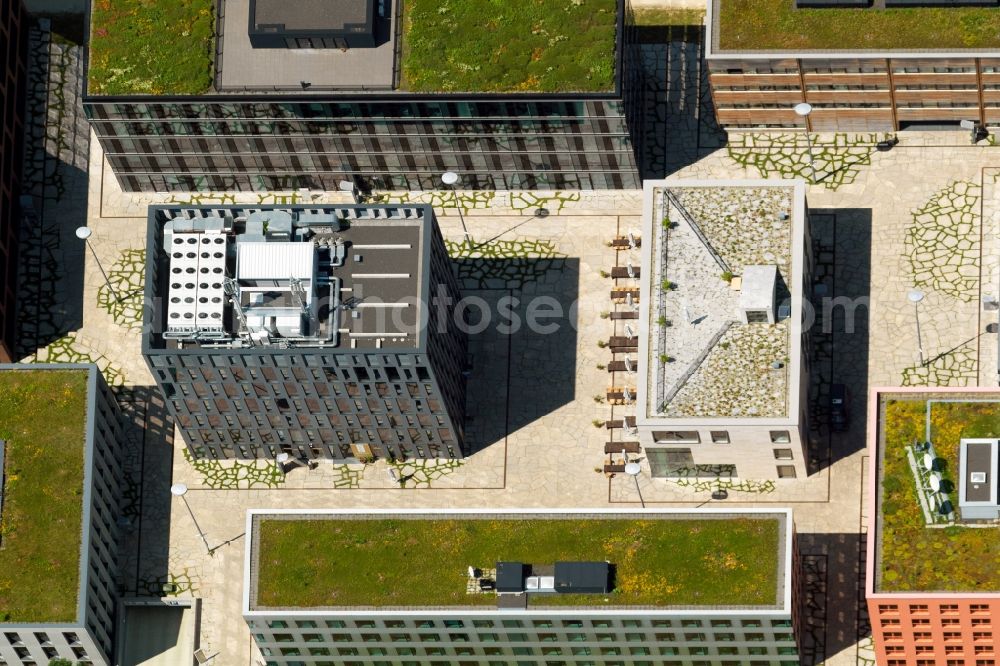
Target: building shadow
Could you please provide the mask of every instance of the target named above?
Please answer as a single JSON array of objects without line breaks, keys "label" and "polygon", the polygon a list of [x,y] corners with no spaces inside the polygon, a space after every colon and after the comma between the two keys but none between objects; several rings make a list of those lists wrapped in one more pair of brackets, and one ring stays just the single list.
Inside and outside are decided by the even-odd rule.
[{"label": "building shadow", "polygon": [[172,473],[174,449],[173,442],[174,426],[161,393],[156,386],[142,386],[117,396],[126,422],[124,504],[122,508],[123,523],[121,568],[122,597],[160,597],[187,593],[184,580],[172,579],[168,566]]},{"label": "building shadow", "polygon": [[698,161],[726,144],[727,133],[717,124],[709,85],[707,64],[704,58],[706,33],[702,25],[634,26],[639,76],[637,99],[631,102],[640,106],[642,135],[638,141],[637,150],[640,173],[643,179],[663,178]]},{"label": "building shadow", "polygon": [[797,620],[797,632],[801,666],[816,666],[846,650],[852,649],[861,640],[871,635],[864,592],[866,538],[860,533],[806,533],[797,535],[797,546],[799,554]]},{"label": "building shadow", "polygon": [[561,257],[543,258],[514,257],[505,259],[455,259],[454,263],[462,290],[463,304],[469,326],[469,350],[472,370],[467,382],[466,427],[467,451],[471,454],[504,440],[506,436],[528,425],[574,400],[577,369],[577,319],[588,315],[576,312],[580,271],[578,259]]},{"label": "building shadow", "polygon": [[[815,320],[809,328],[810,392],[809,472],[814,474],[865,447],[866,421],[865,409],[868,381],[871,272],[872,212],[867,208],[810,209],[811,255],[813,264],[812,289],[809,300]],[[830,428],[830,385],[845,384],[850,398],[848,428],[842,432],[832,432]]]},{"label": "building shadow", "polygon": [[18,357],[25,358],[82,326],[85,245],[75,234],[75,230],[87,223],[89,144],[89,126],[82,108],[83,70],[82,48],[62,40],[53,41],[48,20],[39,20],[29,34],[28,81],[25,120],[25,148],[22,185],[22,215],[18,253],[18,326],[16,346]]}]

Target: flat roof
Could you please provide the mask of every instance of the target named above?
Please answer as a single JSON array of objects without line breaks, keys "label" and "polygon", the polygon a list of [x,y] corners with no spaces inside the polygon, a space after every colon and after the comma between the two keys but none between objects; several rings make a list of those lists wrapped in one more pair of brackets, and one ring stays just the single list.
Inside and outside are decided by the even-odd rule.
[{"label": "flat roof", "polygon": [[[959,505],[960,446],[963,439],[1000,438],[1000,391],[993,389],[921,389],[877,388],[870,392],[869,417],[872,499],[868,565],[869,592],[874,594],[921,593],[1000,593],[1000,527],[975,527],[963,521]],[[934,493],[928,478],[936,473],[940,478],[940,492]],[[952,513],[950,518],[937,509],[946,502]],[[925,454],[933,459],[933,471],[926,470]],[[924,443],[929,441],[932,449],[926,451]]]},{"label": "flat roof", "polygon": [[[805,207],[804,188],[801,183],[775,180],[698,181],[666,180],[645,183],[642,284],[640,298],[640,332],[638,404],[642,405],[638,419],[650,423],[697,419],[797,419],[801,369],[801,327]],[[752,304],[771,304],[778,323],[744,323],[742,311],[748,297]]]},{"label": "flat roof", "polygon": [[254,18],[255,24],[283,25],[285,30],[337,30],[353,24],[361,24],[368,20],[373,0],[293,0],[256,0],[254,4],[255,9]]},{"label": "flat roof", "polygon": [[[150,206],[146,297],[146,343],[149,349],[218,349],[226,353],[239,348],[281,347],[280,339],[291,340],[291,347],[345,352],[419,348],[425,337],[420,312],[432,302],[430,279],[430,246],[434,213],[428,205],[350,206],[186,206]],[[174,302],[186,295],[174,290],[186,284],[185,273],[175,264],[176,248],[163,248],[168,241],[176,243],[182,234],[187,242],[209,223],[222,227],[224,272],[217,282],[191,278],[190,286],[208,287],[212,292],[191,292],[191,301],[213,296],[221,302],[221,333],[198,334],[195,339],[172,330]],[[262,236],[261,227],[251,230],[251,222],[272,216],[268,233],[276,229],[278,217],[288,220],[288,240]],[[248,323],[244,326],[229,296],[223,294],[224,278],[233,281],[241,294],[240,304]],[[270,342],[248,342],[246,332],[269,332]],[[310,325],[295,333],[287,329],[299,326],[303,307],[311,317]],[[314,281],[304,270],[308,257],[316,270]],[[233,347],[220,347],[220,342],[243,340]],[[294,281],[301,283],[301,296],[295,296]]]},{"label": "flat roof", "polygon": [[397,0],[387,2],[389,16],[375,19],[376,48],[337,49],[251,49],[249,42],[249,0],[224,0],[224,21],[216,15],[216,0],[150,3],[145,0],[106,0],[91,2],[88,59],[88,95],[93,96],[161,96],[239,93],[328,94],[332,92],[467,93],[541,94],[548,93],[610,93],[616,89],[618,34],[624,15],[623,0],[537,0],[521,3],[469,0],[442,5],[438,0],[408,0],[400,13]]},{"label": "flat roof", "polygon": [[80,589],[80,561],[83,543],[85,456],[87,438],[90,370],[81,369],[35,368],[26,365],[23,369],[7,366],[0,369],[0,439],[6,440],[3,480],[2,533],[0,537],[0,623],[69,623],[77,621]]},{"label": "flat roof", "polygon": [[888,52],[918,55],[923,54],[994,51],[1000,47],[1000,7],[913,7],[880,9],[873,6],[866,8],[796,8],[794,0],[709,0],[710,55],[759,54],[767,53],[837,55]]},{"label": "flat roof", "polygon": [[[247,28],[250,12],[250,0],[225,0],[225,16],[219,27],[223,36],[220,65],[217,69],[214,87],[218,93],[281,91],[308,94],[312,92],[339,90],[363,90],[389,92],[393,89],[396,58],[395,46],[391,36],[397,28],[395,14],[382,22],[376,21],[377,45],[370,48],[252,48]],[[313,19],[313,15],[306,14],[295,25],[305,25]],[[269,5],[286,8],[295,4],[284,0]],[[263,1],[257,0],[258,15]],[[309,0],[320,3],[324,0]]]},{"label": "flat roof", "polygon": [[550,608],[640,608],[783,609],[787,604],[791,525],[788,511],[582,511],[316,511],[259,511],[249,512],[245,611],[360,609],[387,611],[423,608],[497,610],[498,594],[480,592],[466,571],[470,566],[495,579],[498,562],[519,563],[548,570],[560,562],[609,562],[613,570],[614,590],[606,594],[528,594],[528,611]]}]

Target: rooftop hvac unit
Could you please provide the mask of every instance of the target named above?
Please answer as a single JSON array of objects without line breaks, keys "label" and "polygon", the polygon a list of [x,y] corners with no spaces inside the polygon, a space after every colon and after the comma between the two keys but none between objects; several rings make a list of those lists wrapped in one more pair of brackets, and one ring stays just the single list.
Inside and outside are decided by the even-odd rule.
[{"label": "rooftop hvac unit", "polygon": [[226,236],[220,231],[204,233],[173,233],[169,249],[169,277],[167,317],[167,332],[174,333],[223,332],[224,287],[226,259]]}]

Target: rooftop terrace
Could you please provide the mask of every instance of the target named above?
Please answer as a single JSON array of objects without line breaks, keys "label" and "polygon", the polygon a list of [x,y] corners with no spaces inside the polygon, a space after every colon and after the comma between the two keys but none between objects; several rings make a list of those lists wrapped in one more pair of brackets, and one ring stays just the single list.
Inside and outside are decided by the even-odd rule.
[{"label": "rooftop terrace", "polygon": [[88,396],[88,372],[84,370],[16,370],[0,369],[0,440],[6,441],[2,480],[3,503],[0,512],[0,622],[35,623],[75,621],[77,617],[83,510],[84,458]]},{"label": "rooftop terrace", "polygon": [[703,606],[775,608],[783,603],[787,539],[791,537],[785,513],[748,512],[721,514],[706,512],[629,514],[496,513],[444,514],[273,514],[251,513],[250,610],[332,608],[478,607],[497,608],[498,594],[473,591],[466,569],[471,566],[489,572],[500,561],[550,565],[558,561],[609,561],[614,567],[614,590],[606,594],[559,594],[529,593],[528,609],[556,606],[593,607],[676,607]]},{"label": "rooftop terrace", "polygon": [[[949,392],[895,392],[878,393],[877,461],[876,471],[877,495],[874,588],[875,592],[1000,592],[1000,569],[995,565],[1000,559],[1000,528],[976,528],[963,523],[960,513],[949,518],[936,511],[931,512],[931,524],[921,504],[920,494],[926,498],[931,494],[917,489],[927,486],[921,443],[931,441],[935,472],[941,476],[939,497],[929,497],[932,504],[939,506],[945,502],[954,510],[958,511],[959,449],[962,438],[1000,438],[1000,394]],[[910,449],[916,441],[917,451]]]},{"label": "rooftop terrace", "polygon": [[[801,245],[801,212],[797,212],[794,185],[757,186],[719,183],[654,188],[652,235],[647,329],[649,333],[645,399],[647,416],[667,418],[782,418],[794,414],[788,404],[798,382],[798,339],[790,330],[800,311],[788,290],[801,282],[794,271],[801,271]],[[747,323],[743,313],[752,300],[771,308],[775,322]],[[769,274],[772,280],[777,268],[777,297],[772,283],[763,282]]]},{"label": "rooftop terrace", "polygon": [[[248,35],[248,0],[223,0],[223,16],[215,16],[216,0],[181,0],[153,3],[142,0],[92,0],[88,90],[91,95],[192,95],[231,92],[295,91],[300,94],[336,91],[394,90],[399,92],[514,93],[608,92],[614,89],[619,0],[535,0],[531,2],[506,3],[489,0],[406,0],[400,16],[396,0],[389,3],[389,14],[376,22],[376,48],[252,49]],[[222,34],[220,79],[215,81],[217,33]]]},{"label": "rooftop terrace", "polygon": [[879,9],[836,8],[800,9],[795,7],[795,0],[712,0],[712,52],[724,54],[728,52],[891,51],[933,51],[994,50],[1000,47],[1000,9],[993,7],[918,7]]}]

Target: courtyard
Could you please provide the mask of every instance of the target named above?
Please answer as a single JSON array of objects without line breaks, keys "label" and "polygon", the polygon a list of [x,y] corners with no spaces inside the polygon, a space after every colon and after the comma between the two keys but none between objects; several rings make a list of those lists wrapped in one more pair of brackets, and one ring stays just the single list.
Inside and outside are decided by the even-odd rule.
[{"label": "courtyard", "polygon": [[[815,281],[837,306],[816,308],[811,365],[814,420],[812,475],[782,482],[651,478],[647,464],[637,478],[604,475],[606,422],[625,419],[635,408],[594,399],[618,382],[608,368],[614,356],[598,343],[627,333],[624,321],[604,319],[614,281],[605,275],[636,261],[629,250],[615,251],[607,243],[640,228],[640,192],[525,193],[521,192],[391,193],[390,199],[433,203],[467,294],[479,295],[492,308],[505,296],[520,315],[533,296],[549,296],[563,312],[557,332],[539,336],[523,329],[507,335],[490,326],[472,339],[473,374],[469,399],[474,453],[462,462],[409,462],[392,471],[387,463],[294,468],[281,475],[270,462],[208,463],[190,461],[164,414],[139,348],[146,206],[152,203],[274,203],[347,201],[341,194],[308,192],[130,195],[120,191],[94,140],[86,163],[86,136],[76,134],[75,155],[53,154],[89,176],[89,189],[79,178],[42,183],[44,225],[66,225],[66,210],[87,199],[91,243],[116,291],[110,291],[93,256],[85,256],[70,227],[47,239],[43,252],[27,254],[47,274],[46,292],[60,307],[47,307],[45,299],[28,300],[27,316],[54,323],[26,342],[25,361],[90,361],[99,364],[132,420],[126,466],[132,473],[127,512],[134,520],[125,557],[128,594],[202,599],[200,643],[219,665],[252,663],[253,641],[240,614],[245,518],[247,509],[370,508],[695,506],[710,503],[712,490],[728,490],[724,505],[793,508],[810,604],[802,643],[807,663],[865,664],[863,601],[857,587],[864,549],[864,396],[872,385],[996,385],[997,334],[986,331],[997,315],[983,304],[982,296],[995,296],[1000,277],[996,180],[1000,172],[1000,149],[989,144],[970,148],[963,133],[901,133],[898,147],[877,153],[872,136],[818,135],[815,178],[806,164],[806,143],[794,135],[736,135],[721,149],[698,147],[675,177],[703,178],[807,177],[817,181],[809,187]],[[854,398],[854,415],[848,432],[831,435],[823,426],[823,399],[832,382],[847,383]],[[191,513],[168,490],[176,482],[188,484]],[[466,239],[456,203],[461,206],[472,241]],[[72,108],[59,121],[73,127]],[[916,289],[923,296],[916,304],[907,296]],[[207,550],[191,517],[206,534]]]}]

